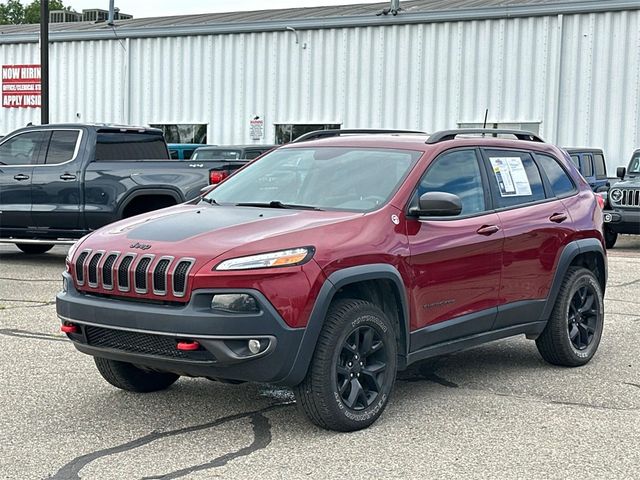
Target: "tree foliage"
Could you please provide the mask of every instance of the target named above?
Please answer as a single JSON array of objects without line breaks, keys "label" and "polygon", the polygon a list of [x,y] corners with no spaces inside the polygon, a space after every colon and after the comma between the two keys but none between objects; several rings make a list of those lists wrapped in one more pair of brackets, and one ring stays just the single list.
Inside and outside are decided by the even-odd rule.
[{"label": "tree foliage", "polygon": [[[0,25],[15,24],[25,24],[40,23],[40,0],[34,0],[25,7],[21,4],[19,0],[8,0],[5,2],[0,3]],[[49,0],[49,10],[62,10],[73,11],[71,7],[65,6],[61,0]]]}]

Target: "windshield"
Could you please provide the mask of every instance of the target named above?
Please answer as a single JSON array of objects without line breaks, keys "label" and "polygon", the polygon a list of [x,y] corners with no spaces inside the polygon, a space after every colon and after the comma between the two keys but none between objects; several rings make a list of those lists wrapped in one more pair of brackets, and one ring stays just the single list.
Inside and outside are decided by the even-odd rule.
[{"label": "windshield", "polygon": [[422,153],[415,151],[387,149],[321,147],[317,148],[283,148],[270,153],[243,169],[209,193],[205,198],[209,203],[228,204],[261,204],[275,208],[313,207],[324,210],[370,211],[385,203],[400,184]]},{"label": "windshield", "polygon": [[229,149],[207,149],[205,150],[197,150],[190,159],[195,160],[197,159],[202,160],[212,160],[216,159],[229,160],[237,160],[241,159],[241,150]]},{"label": "windshield", "polygon": [[640,174],[640,153],[639,151],[632,159],[629,165],[628,173],[635,174]]}]

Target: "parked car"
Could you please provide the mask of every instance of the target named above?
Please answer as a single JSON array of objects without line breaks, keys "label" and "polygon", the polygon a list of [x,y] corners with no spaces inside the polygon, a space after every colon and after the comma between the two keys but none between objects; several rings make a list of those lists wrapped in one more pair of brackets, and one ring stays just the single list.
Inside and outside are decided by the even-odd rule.
[{"label": "parked car", "polygon": [[183,202],[199,195],[201,188],[209,184],[210,173],[220,162],[199,160],[197,164],[169,160],[168,150],[161,131],[149,128],[78,124],[56,125],[30,126],[11,133],[0,142],[0,243],[14,243],[24,252],[33,254],[47,252],[56,243],[71,243],[89,232],[114,221]]},{"label": "parked car", "polygon": [[602,149],[588,148],[565,148],[570,156],[571,160],[591,186],[592,190],[597,191],[606,191],[609,186],[609,182],[607,174],[605,157]]},{"label": "parked car", "polygon": [[619,167],[616,172],[620,181],[615,183],[608,192],[608,207],[604,212],[606,248],[613,248],[617,240],[619,234],[631,234],[640,235],[640,148],[634,152],[627,168]]},{"label": "parked car", "polygon": [[212,185],[218,184],[228,177],[237,170],[246,165],[249,161],[257,158],[261,155],[276,147],[276,145],[230,145],[228,146],[208,146],[198,148],[192,157],[192,161],[196,162],[202,160],[215,161],[219,162],[216,166],[216,168],[211,170],[209,182]]},{"label": "parked car", "polygon": [[189,160],[192,156],[196,149],[206,145],[207,144],[192,144],[168,143],[169,154],[171,159],[182,160]]},{"label": "parked car", "polygon": [[[94,356],[97,369],[107,382],[126,391],[148,392],[166,389],[182,375],[236,382],[251,381],[293,386],[299,407],[318,426],[344,432],[368,427],[382,414],[392,393],[396,372],[417,361],[518,334],[534,340],[542,357],[551,364],[574,367],[586,364],[594,356],[602,335],[607,264],[602,231],[602,210],[588,184],[561,150],[526,132],[478,129],[439,132],[430,136],[385,130],[376,134],[346,130],[310,133],[254,161],[197,200],[106,226],[76,243],[67,256],[63,291],[57,295],[57,311],[63,330],[79,351]],[[478,133],[515,135],[517,140],[487,137],[457,138]]]}]

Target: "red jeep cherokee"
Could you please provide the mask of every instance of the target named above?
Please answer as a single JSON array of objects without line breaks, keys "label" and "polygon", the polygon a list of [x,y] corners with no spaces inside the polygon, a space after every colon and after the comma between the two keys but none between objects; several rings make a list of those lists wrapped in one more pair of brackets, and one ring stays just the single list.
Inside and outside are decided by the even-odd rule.
[{"label": "red jeep cherokee", "polygon": [[265,382],[293,387],[301,409],[320,427],[344,431],[366,428],[380,416],[388,401],[397,371],[417,361],[519,334],[535,340],[542,357],[553,365],[582,366],[593,357],[600,341],[604,320],[603,297],[607,274],[601,210],[592,190],[562,151],[528,132],[457,130],[427,135],[411,132],[317,131],[261,157],[195,201],[113,223],[80,240],[68,253],[63,291],[57,296],[57,312],[64,330],[79,351],[92,355],[102,376],[116,387],[140,393],[166,389],[181,376],[205,377],[216,380]]}]

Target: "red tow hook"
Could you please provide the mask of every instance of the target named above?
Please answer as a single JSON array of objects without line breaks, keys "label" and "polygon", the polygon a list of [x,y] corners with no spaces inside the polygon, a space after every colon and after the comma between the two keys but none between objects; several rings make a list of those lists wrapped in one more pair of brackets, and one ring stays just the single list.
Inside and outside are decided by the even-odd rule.
[{"label": "red tow hook", "polygon": [[184,351],[194,351],[199,349],[200,348],[200,344],[196,341],[179,341],[177,344],[177,350]]},{"label": "red tow hook", "polygon": [[78,326],[71,324],[63,324],[61,327],[61,331],[64,333],[68,334],[75,333],[79,333],[80,330],[79,330]]}]

